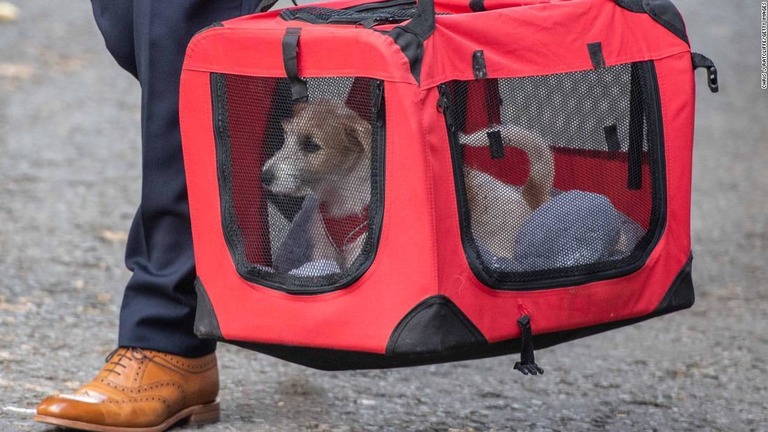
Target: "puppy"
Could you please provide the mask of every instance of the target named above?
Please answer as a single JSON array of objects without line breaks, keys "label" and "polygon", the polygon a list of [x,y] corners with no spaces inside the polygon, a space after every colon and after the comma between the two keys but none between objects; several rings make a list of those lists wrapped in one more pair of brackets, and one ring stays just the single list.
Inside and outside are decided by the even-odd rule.
[{"label": "puppy", "polygon": [[268,160],[262,168],[261,183],[273,193],[299,197],[313,194],[318,197],[320,210],[315,215],[310,229],[312,244],[312,261],[334,260],[343,271],[357,258],[366,240],[368,225],[368,211],[371,195],[371,148],[372,132],[371,125],[340,101],[323,99],[315,101],[295,105],[293,116],[282,123],[285,138],[283,147]]},{"label": "puppy", "polygon": [[474,239],[496,257],[514,257],[515,238],[523,223],[530,217],[531,213],[549,199],[552,191],[554,179],[554,157],[548,143],[541,137],[528,130],[513,125],[505,125],[495,128],[483,130],[459,137],[461,144],[468,146],[490,146],[487,134],[490,130],[498,130],[501,134],[503,145],[520,148],[528,154],[530,169],[529,175],[522,189],[505,183],[486,173],[467,167],[464,170],[465,191],[470,211],[470,223]]}]

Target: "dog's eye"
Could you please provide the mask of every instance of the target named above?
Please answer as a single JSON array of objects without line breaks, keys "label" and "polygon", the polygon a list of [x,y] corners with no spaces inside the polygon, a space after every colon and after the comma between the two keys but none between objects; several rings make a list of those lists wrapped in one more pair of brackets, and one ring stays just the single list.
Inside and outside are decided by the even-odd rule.
[{"label": "dog's eye", "polygon": [[323,148],[318,144],[309,136],[305,136],[300,143],[300,147],[303,152],[308,153],[315,153]]}]

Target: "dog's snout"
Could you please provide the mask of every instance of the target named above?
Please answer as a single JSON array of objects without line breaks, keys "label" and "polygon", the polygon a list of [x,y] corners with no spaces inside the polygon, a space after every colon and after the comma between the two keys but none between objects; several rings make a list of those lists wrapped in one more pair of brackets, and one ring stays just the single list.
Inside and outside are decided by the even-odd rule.
[{"label": "dog's snout", "polygon": [[268,187],[271,186],[275,179],[275,174],[274,170],[270,169],[264,169],[261,173],[260,178],[261,176],[261,181],[263,185]]}]

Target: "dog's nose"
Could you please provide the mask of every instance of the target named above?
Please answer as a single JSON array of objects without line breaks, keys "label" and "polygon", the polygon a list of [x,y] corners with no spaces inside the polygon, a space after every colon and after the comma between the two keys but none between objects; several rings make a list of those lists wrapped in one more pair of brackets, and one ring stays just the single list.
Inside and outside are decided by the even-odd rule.
[{"label": "dog's nose", "polygon": [[273,170],[269,169],[262,171],[260,177],[261,177],[261,181],[263,185],[269,187],[273,182],[275,178],[275,175]]}]

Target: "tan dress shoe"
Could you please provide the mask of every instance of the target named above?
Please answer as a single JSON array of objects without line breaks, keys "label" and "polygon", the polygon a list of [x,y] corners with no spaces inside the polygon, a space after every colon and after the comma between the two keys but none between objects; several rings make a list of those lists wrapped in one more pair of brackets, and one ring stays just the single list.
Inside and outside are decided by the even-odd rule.
[{"label": "tan dress shoe", "polygon": [[197,425],[217,422],[219,418],[219,404],[217,400],[219,385],[218,369],[215,353],[199,358],[187,358],[160,352],[135,348],[119,348],[107,357],[107,363],[94,380],[71,394],[59,394],[44,399],[37,408],[36,421],[81,430],[107,432],[157,432],[164,431],[183,420]]}]

